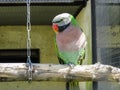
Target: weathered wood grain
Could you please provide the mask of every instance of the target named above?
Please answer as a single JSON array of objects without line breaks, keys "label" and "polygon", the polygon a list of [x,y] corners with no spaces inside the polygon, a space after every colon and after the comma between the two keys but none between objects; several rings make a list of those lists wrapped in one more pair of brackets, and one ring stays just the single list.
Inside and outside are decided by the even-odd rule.
[{"label": "weathered wood grain", "polygon": [[[32,81],[63,81],[75,81],[73,80],[82,81],[111,81],[120,82],[120,68],[117,68],[109,65],[105,65],[98,63],[97,63],[93,65],[82,65],[72,66],[68,65],[52,64],[33,64],[33,70],[32,77]],[[24,81],[28,79],[28,68],[25,63],[0,63],[0,81]]]}]

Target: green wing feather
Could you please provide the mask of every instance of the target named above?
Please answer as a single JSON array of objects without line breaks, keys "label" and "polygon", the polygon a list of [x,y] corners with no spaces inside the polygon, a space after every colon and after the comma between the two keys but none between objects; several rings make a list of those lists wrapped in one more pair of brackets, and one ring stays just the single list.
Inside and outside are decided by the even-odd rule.
[{"label": "green wing feather", "polygon": [[54,39],[55,47],[55,48],[57,56],[58,59],[60,64],[65,64],[63,60],[61,58],[59,54],[58,48],[56,42],[56,34]]}]

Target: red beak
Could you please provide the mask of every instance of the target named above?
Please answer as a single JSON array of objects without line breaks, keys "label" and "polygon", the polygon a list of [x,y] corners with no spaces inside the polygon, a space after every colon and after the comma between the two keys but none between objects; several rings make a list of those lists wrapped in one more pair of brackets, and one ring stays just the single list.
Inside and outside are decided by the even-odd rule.
[{"label": "red beak", "polygon": [[58,33],[58,25],[53,23],[52,27],[55,33]]}]

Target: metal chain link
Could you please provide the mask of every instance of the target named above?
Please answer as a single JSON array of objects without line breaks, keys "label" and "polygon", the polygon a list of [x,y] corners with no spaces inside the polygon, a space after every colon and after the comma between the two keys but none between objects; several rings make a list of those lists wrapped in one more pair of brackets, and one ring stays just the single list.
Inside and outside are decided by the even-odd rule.
[{"label": "metal chain link", "polygon": [[31,56],[31,49],[30,51],[31,45],[31,39],[30,34],[31,28],[30,15],[30,0],[27,0],[26,4],[27,2],[27,35],[28,33],[27,41],[27,56]]},{"label": "metal chain link", "polygon": [[33,66],[31,60],[31,39],[30,34],[31,28],[30,15],[30,0],[26,0],[27,8],[27,61],[28,73],[27,72],[28,76],[28,80],[31,81],[32,79]]}]

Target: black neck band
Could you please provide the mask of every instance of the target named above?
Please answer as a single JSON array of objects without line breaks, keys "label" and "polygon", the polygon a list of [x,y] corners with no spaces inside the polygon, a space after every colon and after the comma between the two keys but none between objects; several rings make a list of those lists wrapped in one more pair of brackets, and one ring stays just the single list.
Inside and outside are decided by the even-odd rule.
[{"label": "black neck band", "polygon": [[63,26],[58,26],[59,30],[59,32],[61,32],[65,30],[70,24],[69,22],[68,24],[67,24]]}]

